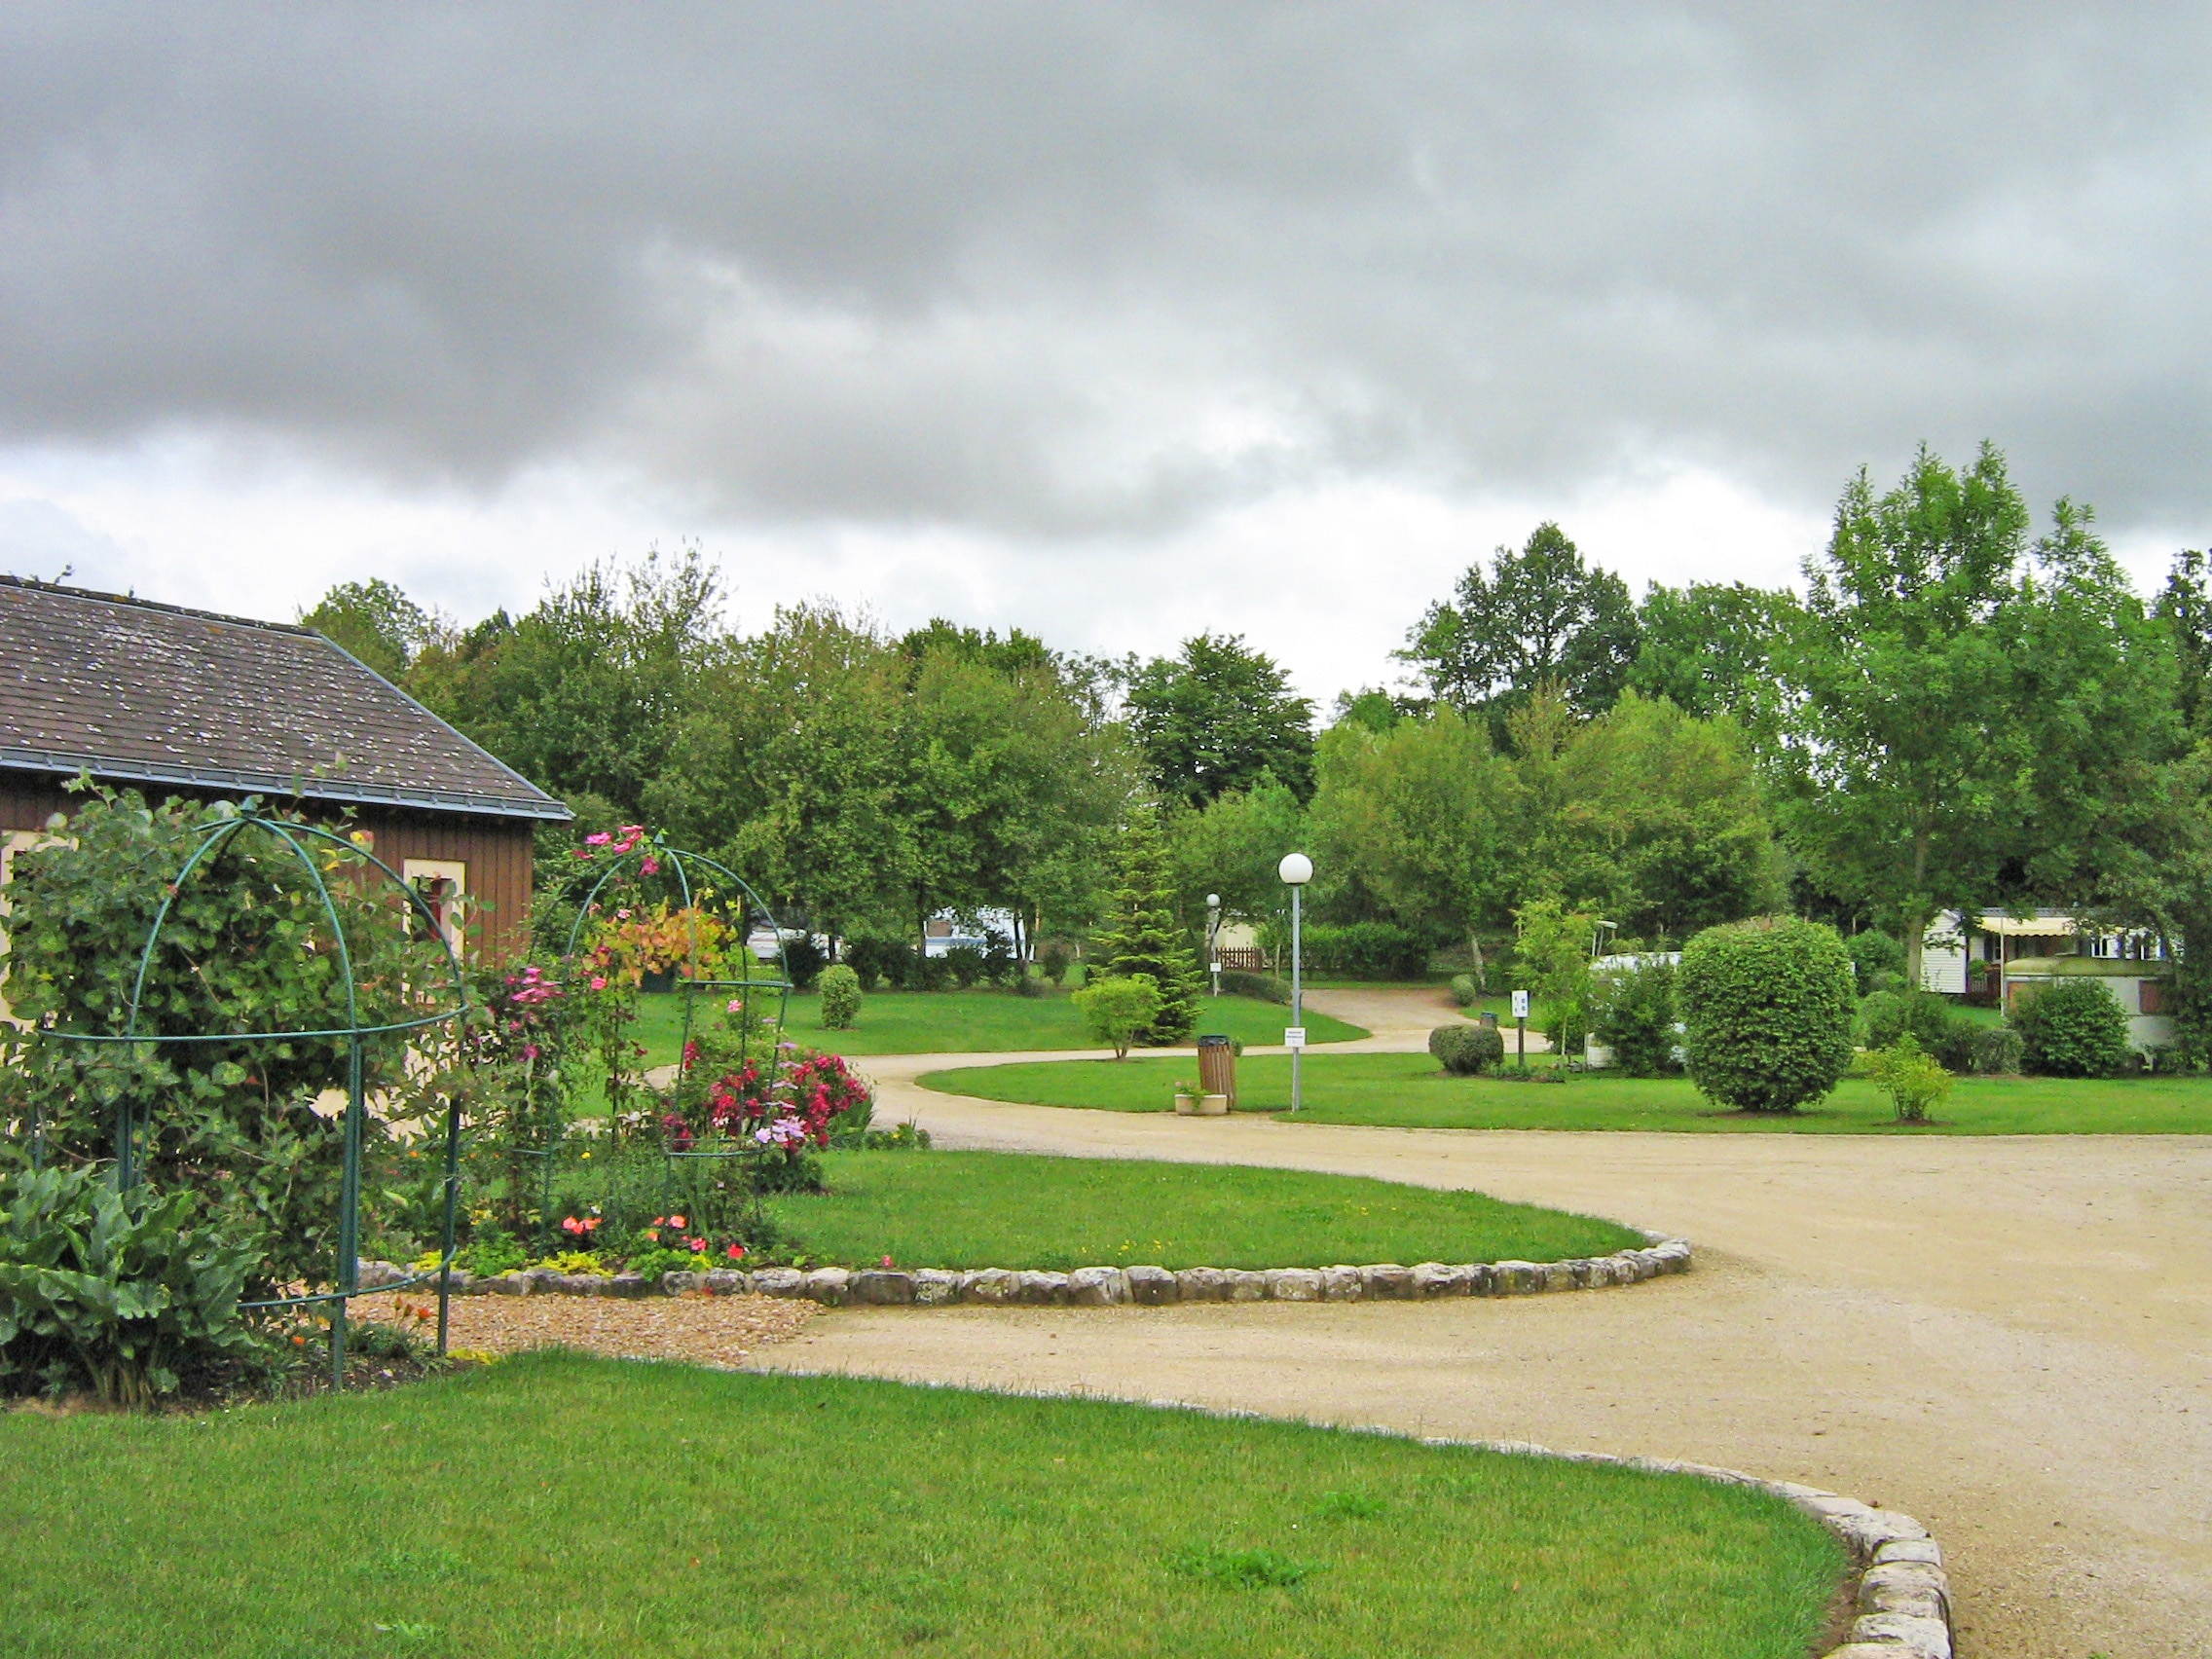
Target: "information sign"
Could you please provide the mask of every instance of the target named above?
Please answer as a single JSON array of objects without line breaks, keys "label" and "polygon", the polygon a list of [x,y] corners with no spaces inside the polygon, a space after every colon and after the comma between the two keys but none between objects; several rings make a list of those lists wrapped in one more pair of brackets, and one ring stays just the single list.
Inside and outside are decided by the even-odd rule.
[{"label": "information sign", "polygon": [[1292,1050],[1302,1050],[1307,1044],[1307,1032],[1305,1027],[1290,1027],[1285,1029],[1284,1038],[1285,1047]]}]

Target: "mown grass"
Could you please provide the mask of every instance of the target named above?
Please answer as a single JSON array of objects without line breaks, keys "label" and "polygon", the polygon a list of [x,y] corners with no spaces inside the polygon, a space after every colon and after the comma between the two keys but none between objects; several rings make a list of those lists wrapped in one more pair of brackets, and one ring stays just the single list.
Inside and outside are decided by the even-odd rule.
[{"label": "mown grass", "polygon": [[[1433,1128],[1632,1130],[1713,1132],[1935,1134],[2212,1133],[2212,1078],[2164,1076],[2102,1080],[1960,1077],[1930,1123],[1899,1124],[1888,1096],[1864,1080],[1849,1079],[1822,1102],[1791,1115],[1745,1115],[1717,1108],[1682,1078],[1640,1079],[1589,1073],[1558,1085],[1447,1077],[1427,1055],[1308,1055],[1299,1122]],[[920,1084],[938,1091],[1013,1102],[1126,1111],[1167,1109],[1177,1072],[1166,1062],[1038,1062],[953,1069],[925,1075]],[[1238,1065],[1238,1106],[1242,1111],[1287,1111],[1290,1067],[1284,1056],[1243,1058]]]},{"label": "mown grass", "polygon": [[742,1375],[539,1353],[403,1390],[182,1419],[0,1416],[0,1651],[55,1659],[320,1659],[334,1654],[529,1659],[1049,1655],[1254,1659],[1480,1652],[1488,1659],[1799,1659],[1813,1648],[1844,1563],[1823,1529],[1767,1495],[1692,1479],[1093,1401],[1020,1398],[852,1380]]},{"label": "mown grass", "polygon": [[[792,996],[786,1035],[802,1045],[846,1054],[974,1052],[1099,1049],[1066,992],[1027,998],[1007,990],[978,988],[965,991],[870,993],[864,996],[859,1022],[850,1030],[831,1030],[822,1025],[819,996],[797,993]],[[1227,1035],[1252,1046],[1280,1044],[1289,1010],[1251,997],[1202,998],[1198,1031]],[[642,995],[636,1038],[647,1048],[649,1065],[671,1064],[678,1056],[682,1014],[681,993]],[[1307,1011],[1309,1041],[1329,1044],[1367,1036],[1363,1029]],[[702,994],[700,1017],[713,1008]]]},{"label": "mown grass", "polygon": [[1643,1237],[1610,1222],[1494,1199],[1477,1192],[1435,1190],[1366,1178],[1241,1166],[980,1152],[829,1154],[825,1162],[830,1194],[773,1198],[771,1213],[812,1260],[872,1267],[887,1255],[903,1267],[1072,1269],[1081,1266],[1318,1267],[1344,1263],[1563,1259],[1641,1246]]}]

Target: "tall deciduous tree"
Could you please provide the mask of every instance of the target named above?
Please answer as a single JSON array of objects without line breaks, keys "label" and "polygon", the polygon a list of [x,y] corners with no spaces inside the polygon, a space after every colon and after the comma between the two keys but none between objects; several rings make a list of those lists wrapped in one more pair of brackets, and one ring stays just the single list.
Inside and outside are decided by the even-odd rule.
[{"label": "tall deciduous tree", "polygon": [[1781,711],[1774,675],[1776,653],[1801,610],[1794,596],[1786,590],[1761,589],[1742,584],[1693,583],[1677,588],[1652,583],[1640,607],[1638,653],[1628,675],[1628,686],[1647,698],[1664,698],[1698,719],[1727,714],[1749,732],[1768,733]]},{"label": "tall deciduous tree", "polygon": [[1131,736],[1160,794],[1198,807],[1231,791],[1251,788],[1263,774],[1271,774],[1303,801],[1310,797],[1313,786],[1312,706],[1309,700],[1292,693],[1284,671],[1267,654],[1246,647],[1240,636],[1201,635],[1186,641],[1178,657],[1156,659],[1132,673],[1124,695]]},{"label": "tall deciduous tree", "polygon": [[1435,697],[1463,711],[1491,714],[1494,731],[1502,731],[1502,717],[1549,681],[1559,682],[1577,711],[1587,716],[1608,708],[1625,684],[1638,648],[1637,609],[1624,583],[1610,572],[1588,566],[1574,544],[1555,523],[1545,522],[1533,531],[1521,550],[1498,547],[1489,570],[1472,564],[1458,580],[1452,599],[1431,606],[1399,656],[1415,666]]},{"label": "tall deciduous tree", "polygon": [[1898,487],[1877,498],[1863,471],[1843,494],[1828,549],[1808,564],[1807,620],[1787,654],[1795,701],[1787,729],[1795,786],[1786,811],[1788,834],[1820,887],[1869,908],[1905,941],[1907,982],[1918,982],[1923,936],[1938,910],[1977,911],[2012,900],[2087,900],[2126,863],[2131,790],[2148,792],[2173,748],[2171,651],[2077,507],[2061,500],[2050,533],[2030,548],[2028,512],[1995,448],[1985,444],[1972,466],[1958,473],[1924,447]]},{"label": "tall deciduous tree", "polygon": [[1515,829],[1523,815],[1522,787],[1510,762],[1495,753],[1484,724],[1445,706],[1426,719],[1403,719],[1383,732],[1357,720],[1343,721],[1324,734],[1319,760],[1320,787],[1310,813],[1324,901],[1363,908],[1362,900],[1402,924],[1435,936],[1467,940],[1479,973],[1483,962],[1481,935],[1504,928],[1517,897]]},{"label": "tall deciduous tree", "polygon": [[382,578],[332,586],[313,609],[300,614],[299,622],[324,636],[388,681],[402,683],[417,654],[436,632],[435,619],[397,586]]}]

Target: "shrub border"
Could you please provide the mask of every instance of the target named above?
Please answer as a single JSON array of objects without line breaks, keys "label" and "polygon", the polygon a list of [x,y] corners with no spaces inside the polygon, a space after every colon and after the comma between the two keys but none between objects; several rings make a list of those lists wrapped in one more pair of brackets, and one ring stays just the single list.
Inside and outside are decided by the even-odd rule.
[{"label": "shrub border", "polygon": [[[1694,1257],[1689,1240],[1641,1229],[1646,1247],[1541,1264],[1516,1260],[1452,1265],[1438,1262],[1251,1270],[1084,1267],[1066,1272],[1027,1270],[782,1268],[666,1272],[654,1283],[638,1274],[565,1274],[537,1268],[484,1278],[454,1270],[454,1294],[558,1294],[621,1298],[706,1293],[811,1300],[824,1306],[1163,1306],[1183,1303],[1426,1301],[1458,1296],[1501,1297],[1605,1288],[1689,1271]],[[367,1293],[415,1276],[393,1263],[363,1261],[359,1285]]]}]

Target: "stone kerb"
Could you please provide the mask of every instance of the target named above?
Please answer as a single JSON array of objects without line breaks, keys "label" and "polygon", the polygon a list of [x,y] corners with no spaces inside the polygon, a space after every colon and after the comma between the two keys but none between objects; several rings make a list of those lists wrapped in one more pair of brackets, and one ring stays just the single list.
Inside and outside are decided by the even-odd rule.
[{"label": "stone kerb", "polygon": [[[456,1269],[450,1277],[454,1294],[640,1296],[651,1294],[752,1294],[810,1300],[827,1307],[1063,1306],[1166,1306],[1186,1303],[1251,1302],[1329,1303],[1531,1295],[1621,1286],[1690,1270],[1694,1254],[1688,1240],[1647,1232],[1647,1246],[1604,1256],[1540,1264],[1527,1262],[1382,1264],[1256,1270],[1199,1267],[1171,1271],[1160,1266],[1081,1267],[1069,1272],[1023,1270],[779,1268],[667,1272],[655,1285],[635,1274],[565,1274],[541,1268],[481,1278]],[[394,1264],[363,1261],[358,1281],[364,1293],[414,1276]]]}]

